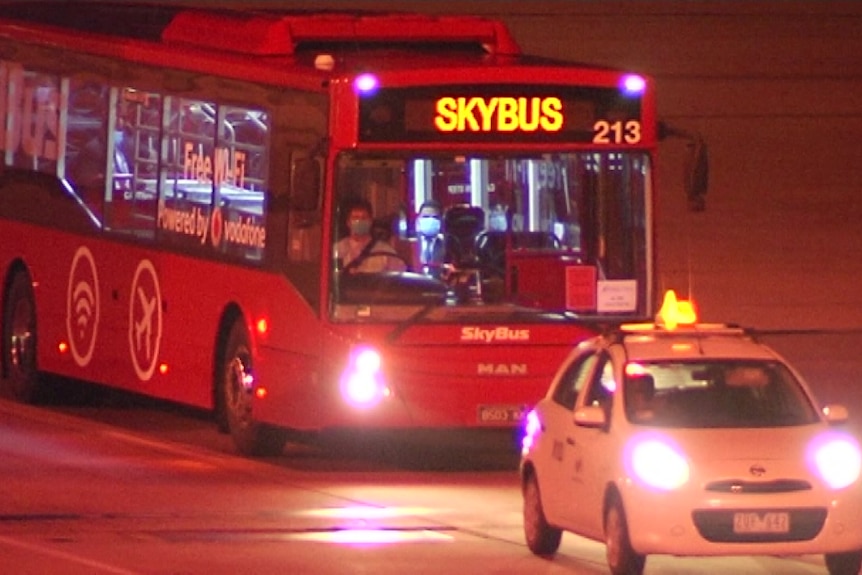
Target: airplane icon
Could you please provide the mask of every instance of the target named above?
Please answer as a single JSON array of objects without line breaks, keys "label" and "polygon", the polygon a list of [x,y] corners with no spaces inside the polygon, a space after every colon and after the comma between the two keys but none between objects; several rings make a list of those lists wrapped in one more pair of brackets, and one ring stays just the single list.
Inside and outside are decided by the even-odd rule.
[{"label": "airplane icon", "polygon": [[146,358],[150,360],[151,352],[151,338],[153,315],[156,307],[157,299],[155,296],[148,300],[143,289],[139,286],[137,290],[138,297],[143,311],[143,316],[140,321],[135,321],[134,326],[136,345],[137,350],[140,351],[141,347],[141,338],[145,333]]}]

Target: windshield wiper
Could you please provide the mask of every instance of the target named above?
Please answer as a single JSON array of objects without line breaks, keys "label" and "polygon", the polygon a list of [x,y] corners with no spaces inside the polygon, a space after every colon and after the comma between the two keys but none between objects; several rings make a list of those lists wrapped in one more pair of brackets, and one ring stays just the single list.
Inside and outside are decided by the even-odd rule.
[{"label": "windshield wiper", "polygon": [[426,305],[410,316],[393,329],[386,337],[386,342],[391,344],[398,340],[405,331],[423,319],[441,304],[438,302],[433,302]]}]

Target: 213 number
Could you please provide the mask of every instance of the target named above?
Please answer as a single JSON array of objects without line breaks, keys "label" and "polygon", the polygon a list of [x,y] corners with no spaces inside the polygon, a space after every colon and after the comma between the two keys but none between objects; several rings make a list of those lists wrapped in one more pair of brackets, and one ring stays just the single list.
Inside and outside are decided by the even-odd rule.
[{"label": "213 number", "polygon": [[594,134],[593,139],[593,143],[602,144],[636,144],[640,142],[642,137],[641,130],[641,123],[637,120],[618,121],[612,122],[605,120],[599,120],[594,123],[593,128]]}]

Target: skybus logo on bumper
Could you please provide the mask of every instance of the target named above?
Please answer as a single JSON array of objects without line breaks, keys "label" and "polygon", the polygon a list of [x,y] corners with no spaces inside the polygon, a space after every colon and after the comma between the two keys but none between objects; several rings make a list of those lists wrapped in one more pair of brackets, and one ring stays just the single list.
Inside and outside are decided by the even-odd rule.
[{"label": "skybus logo on bumper", "polygon": [[462,327],[460,340],[464,342],[472,341],[477,342],[493,343],[498,342],[524,342],[530,340],[530,329],[513,329],[506,326],[501,326],[490,329],[485,329],[478,327],[468,327]]}]

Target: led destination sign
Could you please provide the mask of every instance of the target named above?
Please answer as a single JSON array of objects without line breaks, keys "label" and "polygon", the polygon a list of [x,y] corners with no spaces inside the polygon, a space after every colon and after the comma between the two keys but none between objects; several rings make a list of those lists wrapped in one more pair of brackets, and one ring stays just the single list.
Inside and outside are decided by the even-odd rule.
[{"label": "led destination sign", "polygon": [[441,132],[480,132],[484,133],[501,132],[556,132],[561,130],[563,126],[562,101],[556,97],[533,97],[529,98],[499,97],[486,98],[480,97],[451,97],[445,96],[436,100],[435,105],[434,126]]},{"label": "led destination sign", "polygon": [[618,89],[557,86],[522,86],[484,85],[397,89],[381,89],[360,98],[360,140],[367,142],[495,142],[515,139],[528,142],[577,142],[616,145],[633,145],[641,142],[641,96],[624,93]]}]

